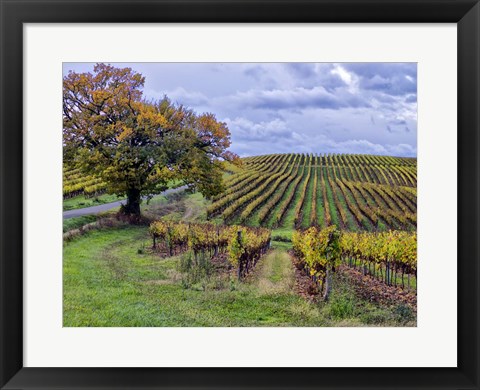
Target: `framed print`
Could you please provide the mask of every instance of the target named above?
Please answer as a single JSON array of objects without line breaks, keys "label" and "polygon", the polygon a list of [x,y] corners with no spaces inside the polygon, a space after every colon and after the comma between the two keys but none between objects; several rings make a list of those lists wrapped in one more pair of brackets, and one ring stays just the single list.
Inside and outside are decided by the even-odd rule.
[{"label": "framed print", "polygon": [[299,2],[172,1],[18,2],[2,0],[1,207],[1,388],[277,388],[478,388],[478,326],[479,42],[480,5],[475,1]]}]

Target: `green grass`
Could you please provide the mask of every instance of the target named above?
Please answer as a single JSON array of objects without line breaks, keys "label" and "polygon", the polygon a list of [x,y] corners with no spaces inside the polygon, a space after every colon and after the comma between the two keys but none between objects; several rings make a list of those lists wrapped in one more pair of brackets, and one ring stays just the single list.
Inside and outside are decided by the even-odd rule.
[{"label": "green grass", "polygon": [[[364,219],[363,220],[358,222],[360,229],[362,229],[368,231],[372,231],[374,230],[373,225],[366,215],[364,215]],[[346,196],[347,196],[350,203],[353,204],[357,203],[357,202],[348,188],[345,189]],[[363,205],[365,204],[363,201]]]},{"label": "green grass", "polygon": [[302,218],[301,225],[302,228],[308,228],[310,225],[311,216],[312,208],[313,186],[314,182],[314,177],[313,177],[316,173],[316,169],[312,167],[308,185],[301,213]]},{"label": "green grass", "polygon": [[[149,248],[150,242],[145,227],[130,227],[119,229],[89,232],[82,237],[65,244],[64,251],[64,326],[265,326],[321,326],[326,324],[316,305],[308,303],[284,286],[291,282],[292,265],[287,260],[286,253],[274,251],[260,262],[258,275],[245,283],[234,282],[224,289],[200,291],[182,288],[177,269],[178,257],[163,259],[151,254],[139,254],[139,249]],[[290,274],[290,279],[282,283],[285,273]],[[290,268],[284,269],[286,263]]]},{"label": "green grass", "polygon": [[[288,186],[285,191],[282,197],[270,214],[265,225],[266,225],[266,227],[270,228],[274,225],[274,220],[280,208],[280,207],[283,203],[290,195],[294,190],[295,178]],[[292,198],[292,202],[293,204],[293,200]],[[288,208],[287,211],[285,212],[288,212]]]},{"label": "green grass", "polygon": [[354,217],[347,205],[344,197],[342,192],[333,179],[333,184],[334,188],[332,188],[332,191],[335,191],[340,206],[344,211],[347,218],[347,227],[349,231],[359,231],[358,226]]},{"label": "green grass", "polygon": [[[285,214],[280,227],[287,231],[287,230],[293,232],[294,226],[295,209],[297,204],[300,200],[301,194],[301,190],[308,176],[308,169],[304,169],[303,176],[298,186],[294,197]],[[275,231],[279,231],[276,228]]]},{"label": "green grass", "polygon": [[325,185],[328,202],[328,204],[330,208],[330,213],[332,224],[333,224],[339,227],[341,226],[337,208],[336,208],[333,196],[332,190],[329,183],[327,179],[327,173],[326,168],[323,168],[324,180],[324,185]]},{"label": "green grass", "polygon": [[83,216],[74,218],[64,219],[63,222],[63,231],[64,233],[71,230],[76,229],[78,229],[83,226],[89,223],[94,222],[98,219],[95,215],[89,215],[87,216]]},{"label": "green grass", "polygon": [[280,227],[272,230],[272,236],[281,236],[291,240],[294,231],[293,227],[286,226],[288,227]]},{"label": "green grass", "polygon": [[152,219],[165,219],[179,221],[205,222],[207,220],[206,209],[210,202],[209,200],[205,199],[201,193],[188,193],[185,191],[174,193],[165,196],[161,195],[153,198],[148,203],[143,201],[142,208],[142,213],[146,216]]},{"label": "green grass", "polygon": [[216,275],[186,288],[179,267],[181,256],[162,258],[150,252],[151,240],[146,226],[127,226],[89,232],[64,244],[63,273],[64,314],[63,323],[65,327],[108,326],[122,327],[143,326],[340,326],[393,325],[411,323],[409,308],[381,308],[356,298],[344,282],[336,280],[331,299],[328,303],[311,303],[295,293],[294,269],[286,250],[289,243],[274,242],[272,251],[260,260],[253,274],[240,284],[234,276]]},{"label": "green grass", "polygon": [[277,188],[271,196],[272,198],[276,196],[281,193],[280,199],[274,207],[270,209],[269,214],[262,224],[260,224],[259,217],[260,212],[263,208],[265,204],[271,199],[267,198],[263,204],[258,207],[251,215],[247,220],[246,224],[249,226],[258,227],[262,225],[265,226],[265,224],[274,214],[271,212],[281,205],[280,204],[282,199],[284,198],[286,190],[288,186],[284,182],[277,187]]},{"label": "green grass", "polygon": [[407,306],[401,303],[390,307],[376,305],[366,300],[358,299],[352,287],[345,278],[337,274],[333,279],[333,289],[328,304],[324,305],[321,310],[323,315],[330,321],[339,326],[347,327],[354,326],[416,326],[415,313]]},{"label": "green grass", "polygon": [[87,198],[83,195],[74,197],[63,201],[63,211],[78,209],[109,203],[125,199],[124,197],[120,197],[120,198],[115,195],[104,194],[97,197]]},{"label": "green grass", "polygon": [[292,244],[291,242],[287,242],[279,241],[272,240],[271,246],[275,249],[278,249],[286,251],[287,250],[292,249]]},{"label": "green grass", "polygon": [[311,211],[317,213],[317,222],[320,227],[325,227],[325,216],[324,203],[322,187],[322,182],[321,178],[320,171],[321,168],[317,168],[315,169],[315,173],[317,176],[317,189],[316,193],[317,197],[316,206],[316,210]]}]

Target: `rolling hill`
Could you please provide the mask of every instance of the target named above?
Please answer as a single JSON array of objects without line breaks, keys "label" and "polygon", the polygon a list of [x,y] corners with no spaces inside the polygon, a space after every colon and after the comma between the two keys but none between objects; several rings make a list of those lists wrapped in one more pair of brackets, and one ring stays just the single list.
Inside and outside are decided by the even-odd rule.
[{"label": "rolling hill", "polygon": [[415,158],[404,158],[369,155],[332,154],[325,155],[303,154],[275,154],[243,158],[243,168],[225,178],[225,191],[214,198],[207,211],[208,218],[220,217],[228,224],[241,224],[279,229],[307,228],[311,226],[323,227],[334,224],[343,230],[354,231],[416,230],[417,190],[417,162]]}]

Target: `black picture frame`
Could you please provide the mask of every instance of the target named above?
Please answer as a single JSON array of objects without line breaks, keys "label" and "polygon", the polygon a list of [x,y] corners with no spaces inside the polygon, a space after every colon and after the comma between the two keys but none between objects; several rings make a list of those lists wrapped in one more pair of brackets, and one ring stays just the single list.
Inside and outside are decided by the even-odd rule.
[{"label": "black picture frame", "polygon": [[[96,1],[80,0],[0,0],[1,23],[0,184],[0,389],[63,389],[78,388],[97,389],[120,388],[205,389],[209,388],[236,389],[364,388],[407,389],[479,389],[479,314],[479,253],[480,149],[479,145],[480,71],[480,0],[298,0],[143,0],[139,1],[103,0]],[[353,23],[375,22],[390,23],[456,23],[458,36],[458,314],[458,368],[31,368],[23,367],[23,179],[23,23],[153,23],[196,22],[213,22],[236,23],[240,22]],[[455,185],[447,180],[445,185]]]}]

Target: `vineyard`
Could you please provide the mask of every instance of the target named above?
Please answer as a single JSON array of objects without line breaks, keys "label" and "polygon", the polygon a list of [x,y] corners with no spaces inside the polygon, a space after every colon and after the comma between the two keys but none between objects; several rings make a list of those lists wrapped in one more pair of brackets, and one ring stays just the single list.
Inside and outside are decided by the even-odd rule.
[{"label": "vineyard", "polygon": [[153,249],[162,249],[170,256],[190,250],[194,253],[195,262],[200,255],[212,258],[222,253],[226,253],[229,263],[238,270],[238,279],[242,278],[255,266],[258,261],[267,251],[270,246],[271,234],[269,230],[261,228],[252,228],[236,226],[221,226],[210,224],[198,224],[157,221],[150,224],[150,233],[153,239]]},{"label": "vineyard", "polygon": [[345,265],[359,270],[363,275],[368,275],[390,286],[400,286],[404,289],[411,289],[410,281],[413,276],[416,281],[417,269],[417,239],[416,232],[394,231],[375,233],[364,233],[340,232],[334,225],[323,229],[312,227],[304,231],[295,231],[292,237],[293,251],[298,260],[296,265],[305,269],[306,273],[310,275],[314,281],[320,284],[321,290],[329,288],[328,279],[329,275],[341,262]]},{"label": "vineyard", "polygon": [[105,193],[106,185],[100,178],[93,176],[83,174],[79,168],[72,168],[64,167],[63,174],[63,198],[67,199],[81,195],[83,195],[87,198],[97,196]]},{"label": "vineyard", "polygon": [[305,229],[311,226],[322,228],[335,224],[342,230],[357,232],[366,231],[370,232],[394,230],[415,231],[417,222],[416,211],[416,192],[417,178],[415,158],[403,158],[366,155],[331,154],[325,155],[303,154],[275,154],[243,158],[243,169],[229,176],[225,181],[225,191],[214,198],[207,210],[207,215],[210,219],[220,217],[228,224],[240,224],[270,228]]}]

